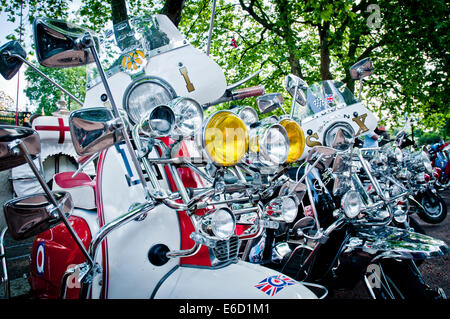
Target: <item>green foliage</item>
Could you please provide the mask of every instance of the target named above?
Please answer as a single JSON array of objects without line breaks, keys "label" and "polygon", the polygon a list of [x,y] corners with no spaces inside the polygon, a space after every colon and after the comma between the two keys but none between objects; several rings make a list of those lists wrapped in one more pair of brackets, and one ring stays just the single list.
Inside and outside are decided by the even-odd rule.
[{"label": "green foliage", "polygon": [[[344,81],[351,90],[355,90],[356,83],[349,76],[348,68],[362,58],[371,57],[375,67],[374,73],[363,86],[363,99],[385,124],[396,125],[406,112],[423,128],[433,128],[450,136],[449,91],[448,80],[450,20],[449,7],[445,0],[420,1],[416,0],[332,0],[217,0],[216,13],[210,55],[223,69],[229,84],[237,81],[262,68],[261,73],[244,86],[263,84],[267,92],[281,92],[285,99],[285,109],[289,111],[291,99],[283,87],[285,75],[292,73],[301,76],[308,84],[330,78]],[[185,1],[179,28],[194,46],[205,52],[207,42],[212,1],[208,0]],[[111,19],[111,6],[109,0],[83,0],[76,16],[78,22],[100,32]],[[24,0],[24,5],[31,8],[31,16],[42,14],[54,17],[67,17],[67,3],[61,0],[31,1]],[[127,0],[129,15],[152,14],[159,13],[165,4],[165,0]],[[20,3],[1,0],[3,11],[13,20],[20,10]],[[240,102],[256,107],[254,98]],[[239,47],[235,48],[230,44],[233,37]],[[229,103],[215,108],[229,108]],[[375,5],[378,10],[373,11]]]},{"label": "green foliage", "polygon": [[415,139],[418,146],[433,144],[439,142],[442,138],[442,137],[439,133],[435,132],[424,132],[420,137],[416,138]]},{"label": "green foliage", "polygon": [[[55,87],[30,68],[26,69],[25,74],[27,81],[32,84],[26,86],[25,93],[32,103],[36,103],[37,107],[35,113],[41,114],[42,108],[44,111],[45,115],[49,115],[58,109],[57,103],[60,99],[61,95],[61,91]],[[84,98],[86,91],[86,67],[81,67],[61,69],[52,69],[43,67],[39,67],[39,69],[63,87],[69,92],[82,101]],[[69,110],[74,110],[80,108],[79,104],[72,100],[68,96],[64,96]]]}]

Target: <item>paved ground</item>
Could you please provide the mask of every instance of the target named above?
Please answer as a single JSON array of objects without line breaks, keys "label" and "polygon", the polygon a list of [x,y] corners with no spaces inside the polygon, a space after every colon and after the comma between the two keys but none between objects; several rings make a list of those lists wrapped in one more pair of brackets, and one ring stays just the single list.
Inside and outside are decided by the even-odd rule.
[{"label": "paved ground", "polygon": [[[26,278],[28,271],[29,254],[33,239],[19,242],[14,240],[6,235],[6,254],[8,258],[9,277],[11,278],[11,293],[12,297],[21,297],[28,298],[29,291],[30,287]],[[449,253],[446,256],[424,262],[420,267],[425,281],[432,287],[440,286],[445,292],[450,298],[450,281],[449,272],[450,274]],[[432,225],[424,223],[417,217],[415,217],[424,228],[427,234],[433,237],[441,239],[450,245],[450,216],[442,223],[437,225]],[[336,293],[333,299],[365,299],[369,297],[364,287],[361,284],[352,291],[348,292],[340,292]],[[450,190],[440,194],[445,198],[448,207],[450,207]],[[0,294],[0,298],[3,293],[3,285]]]}]

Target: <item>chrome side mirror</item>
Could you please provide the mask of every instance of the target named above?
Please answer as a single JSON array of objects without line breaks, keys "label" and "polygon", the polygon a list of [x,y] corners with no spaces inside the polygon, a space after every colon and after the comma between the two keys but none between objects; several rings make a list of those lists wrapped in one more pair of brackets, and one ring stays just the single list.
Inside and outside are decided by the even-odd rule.
[{"label": "chrome side mirror", "polygon": [[21,141],[28,151],[31,158],[33,159],[37,157],[40,153],[41,148],[39,136],[36,131],[30,128],[6,125],[0,125],[0,171],[2,171],[25,164],[26,162],[25,154],[16,148],[15,147],[17,141]]},{"label": "chrome side mirror", "polygon": [[90,108],[77,110],[72,112],[69,117],[69,125],[74,147],[78,155],[90,155],[108,148],[122,141],[124,137],[121,132],[122,122],[120,118],[115,118],[109,109],[102,107]]},{"label": "chrome side mirror", "polygon": [[65,21],[46,18],[36,18],[33,24],[34,43],[36,48],[37,59],[40,64],[47,67],[56,68],[74,67],[88,64],[95,61],[92,54],[89,50],[83,49],[88,45],[82,41],[93,41],[98,52],[99,46],[99,41],[97,37],[85,37],[86,33],[95,34],[87,28],[81,27]]},{"label": "chrome side mirror", "polygon": [[23,63],[23,61],[13,55],[18,55],[26,59],[26,53],[25,51],[18,41],[10,41],[0,47],[0,72],[6,80],[10,80],[18,71]]},{"label": "chrome side mirror", "polygon": [[310,230],[314,228],[316,224],[315,220],[313,217],[307,216],[298,220],[294,225],[292,229],[293,233],[297,236],[302,236]]},{"label": "chrome side mirror", "polygon": [[312,165],[319,159],[319,160],[316,165],[316,167],[323,170],[329,168],[334,158],[335,153],[336,155],[336,150],[332,148],[323,146],[314,146],[310,151],[308,156],[306,160],[308,163]]},{"label": "chrome side mirror", "polygon": [[291,96],[292,97],[294,98],[296,102],[303,106],[307,105],[306,104],[306,96],[303,90],[303,89],[307,89],[308,87],[307,83],[302,79],[292,74],[290,74],[285,77],[285,88]]},{"label": "chrome side mirror", "polygon": [[337,122],[327,128],[324,134],[324,144],[329,147],[333,148],[340,151],[347,151],[353,146],[355,138],[355,133],[353,127],[349,124],[345,122]]},{"label": "chrome side mirror", "polygon": [[[19,240],[29,238],[47,230],[59,224],[62,220],[57,213],[56,208],[45,194],[35,194],[27,196],[13,199],[4,204],[4,211],[6,222],[8,226],[8,230],[14,239]],[[73,209],[73,201],[69,192],[55,192],[53,195],[57,201],[59,207],[68,218],[71,214]]]},{"label": "chrome side mirror", "polygon": [[352,66],[351,66],[349,70],[351,78],[354,79],[359,79],[359,80],[371,75],[373,72],[373,64],[370,58],[366,58],[360,61],[359,61]]},{"label": "chrome side mirror", "polygon": [[259,111],[264,114],[267,113],[271,112],[278,108],[282,108],[282,104],[283,106],[284,101],[283,97],[281,93],[270,93],[258,97],[257,99],[257,103]]}]

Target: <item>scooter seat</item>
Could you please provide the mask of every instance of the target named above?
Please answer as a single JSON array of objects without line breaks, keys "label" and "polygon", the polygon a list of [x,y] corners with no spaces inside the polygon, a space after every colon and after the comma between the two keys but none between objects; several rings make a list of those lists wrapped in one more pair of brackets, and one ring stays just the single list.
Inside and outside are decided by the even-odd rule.
[{"label": "scooter seat", "polygon": [[96,183],[86,174],[81,172],[72,178],[73,172],[62,172],[55,175],[53,179],[53,190],[56,191],[61,190],[70,192],[74,203],[75,207],[89,210],[96,209],[95,193],[96,191]]}]

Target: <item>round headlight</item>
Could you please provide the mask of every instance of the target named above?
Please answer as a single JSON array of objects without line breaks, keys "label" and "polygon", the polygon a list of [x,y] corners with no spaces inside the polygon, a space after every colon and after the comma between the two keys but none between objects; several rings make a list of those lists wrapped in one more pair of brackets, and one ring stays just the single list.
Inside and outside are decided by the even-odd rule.
[{"label": "round headlight", "polygon": [[235,228],[236,224],[234,214],[227,208],[221,208],[212,213],[203,216],[202,221],[202,231],[207,234],[211,236],[215,236],[223,240],[230,238],[235,232]]},{"label": "round headlight", "polygon": [[162,80],[154,77],[144,77],[132,83],[125,91],[123,101],[123,105],[130,119],[133,124],[139,123],[140,119],[150,110],[154,107],[158,105],[166,104],[173,99],[176,95],[175,91],[171,88],[169,84]]},{"label": "round headlight", "polygon": [[248,131],[243,121],[236,115],[229,111],[223,110],[212,114],[206,122],[203,131],[203,146],[207,154],[213,162],[219,165],[226,166],[234,165],[242,159],[248,150]]},{"label": "round headlight", "polygon": [[249,126],[254,123],[258,121],[258,115],[255,109],[249,106],[245,106],[241,107],[238,107],[236,111],[236,113],[243,121],[247,126]]},{"label": "round headlight", "polygon": [[355,218],[359,213],[361,209],[361,203],[360,196],[358,192],[353,190],[350,190],[343,196],[342,201],[342,206],[344,210],[345,215],[349,218]]},{"label": "round headlight", "polygon": [[401,149],[400,148],[396,148],[395,151],[395,156],[396,160],[400,163],[403,162],[403,153]]},{"label": "round headlight", "polygon": [[351,125],[345,122],[337,122],[330,126],[326,131],[324,135],[324,145],[341,151],[345,151],[352,147],[354,143],[354,138],[355,134],[354,130]]},{"label": "round headlight", "polygon": [[422,160],[425,168],[428,173],[431,174],[433,171],[432,165],[430,160],[427,154],[423,151],[421,153]]},{"label": "round headlight", "polygon": [[176,116],[176,128],[177,132],[183,136],[194,136],[201,129],[203,122],[203,110],[198,102],[192,99],[183,97],[179,97],[171,101],[169,105],[173,110]]},{"label": "round headlight", "polygon": [[393,211],[393,217],[396,222],[401,223],[405,222],[407,219],[407,217],[408,205],[403,203],[403,201],[397,204]]},{"label": "round headlight", "polygon": [[250,151],[259,155],[259,160],[263,163],[269,165],[279,165],[285,162],[289,153],[289,139],[286,130],[279,124],[271,124],[270,122],[262,124],[251,130],[250,135]]},{"label": "round headlight", "polygon": [[283,119],[280,123],[285,129],[288,135],[289,143],[289,153],[286,162],[288,163],[292,163],[299,159],[303,153],[305,146],[305,138],[303,130],[299,124],[295,121],[288,119]]},{"label": "round headlight", "polygon": [[171,108],[165,105],[160,105],[153,108],[146,114],[145,114],[140,122],[140,128],[143,133],[147,135],[158,136],[156,137],[166,136],[170,134],[174,127],[175,119],[175,114]]},{"label": "round headlight", "polygon": [[425,178],[425,174],[422,172],[418,173],[415,176],[415,180],[417,183],[421,183],[421,184],[426,182]]},{"label": "round headlight", "polygon": [[295,198],[296,197],[290,196],[284,196],[276,198],[270,202],[266,207],[266,211],[270,217],[272,219],[276,221],[283,221],[288,223],[292,223],[295,219],[297,215],[298,211],[298,203]]}]

